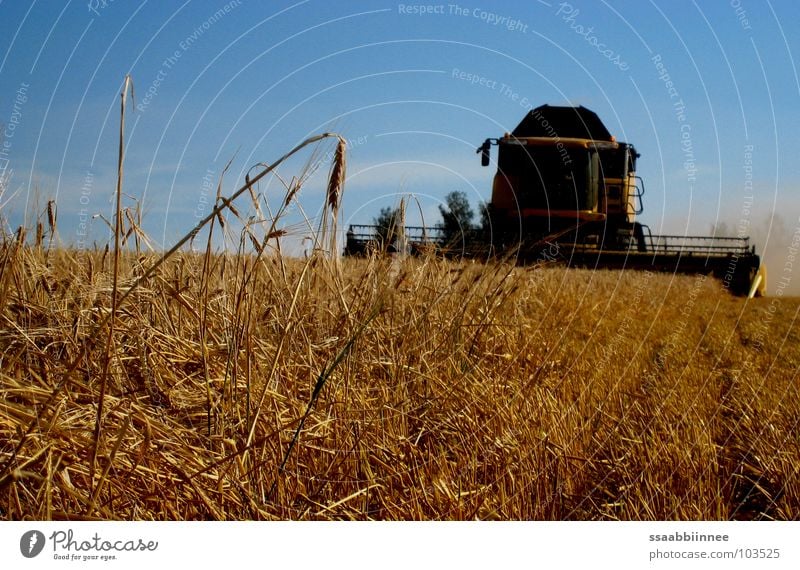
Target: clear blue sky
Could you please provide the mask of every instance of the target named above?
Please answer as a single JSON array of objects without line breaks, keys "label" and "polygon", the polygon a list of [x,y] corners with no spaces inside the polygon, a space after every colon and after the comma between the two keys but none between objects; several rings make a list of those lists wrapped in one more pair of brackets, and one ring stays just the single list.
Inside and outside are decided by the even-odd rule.
[{"label": "clear blue sky", "polygon": [[[768,228],[772,254],[782,257],[799,222],[800,44],[800,3],[789,1],[607,1],[412,4],[392,2],[257,2],[252,0],[169,2],[130,0],[0,1],[0,120],[9,130],[0,147],[0,170],[6,164],[7,187],[1,212],[10,226],[34,215],[34,200],[58,199],[62,241],[79,240],[81,208],[109,217],[116,173],[119,93],[126,72],[134,78],[136,108],[129,107],[125,191],[145,204],[147,231],[159,245],[166,245],[191,227],[207,196],[227,161],[235,157],[223,188],[230,194],[251,164],[272,161],[306,136],[333,129],[352,141],[342,223],[369,222],[381,207],[394,204],[401,194],[415,194],[428,221],[436,217],[436,206],[450,190],[465,190],[474,204],[490,198],[492,170],[480,166],[475,146],[514,127],[531,105],[582,104],[597,112],[618,139],[634,143],[642,155],[638,169],[646,184],[644,221],[656,231],[706,233],[713,223],[724,223],[734,236],[742,228],[766,244]],[[309,217],[319,215],[327,165],[305,186],[300,203]],[[308,154],[281,171],[288,177],[301,170]],[[96,220],[89,238],[104,241],[108,234]],[[780,216],[771,227],[764,221],[772,214]]]}]

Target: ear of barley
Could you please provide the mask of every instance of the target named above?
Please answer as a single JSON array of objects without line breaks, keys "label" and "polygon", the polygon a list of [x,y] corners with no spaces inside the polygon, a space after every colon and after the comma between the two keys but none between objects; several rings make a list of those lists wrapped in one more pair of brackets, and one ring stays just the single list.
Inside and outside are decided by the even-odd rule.
[{"label": "ear of barley", "polygon": [[55,201],[51,199],[47,203],[47,215],[49,228],[51,236],[55,233],[56,227],[56,206]]},{"label": "ear of barley", "polygon": [[[329,243],[328,248],[332,257],[338,261],[337,235],[338,217],[346,173],[346,142],[343,137],[339,137],[329,175],[326,196],[326,203],[328,211],[324,213],[323,222],[323,227],[327,226],[327,232],[329,235]],[[327,216],[330,216],[330,223],[326,225]],[[324,234],[322,239],[325,240]]]},{"label": "ear of barley", "polygon": [[334,157],[329,176],[327,192],[327,203],[332,212],[338,212],[345,178],[346,166],[346,141],[340,137],[334,155]]}]

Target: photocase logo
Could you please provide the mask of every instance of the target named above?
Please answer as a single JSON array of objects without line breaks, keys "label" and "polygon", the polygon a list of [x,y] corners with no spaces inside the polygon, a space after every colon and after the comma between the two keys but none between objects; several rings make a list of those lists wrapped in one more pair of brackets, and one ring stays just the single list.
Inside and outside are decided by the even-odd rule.
[{"label": "photocase logo", "polygon": [[41,531],[35,530],[24,532],[20,540],[20,550],[23,556],[27,558],[33,558],[40,554],[45,545],[45,536]]}]

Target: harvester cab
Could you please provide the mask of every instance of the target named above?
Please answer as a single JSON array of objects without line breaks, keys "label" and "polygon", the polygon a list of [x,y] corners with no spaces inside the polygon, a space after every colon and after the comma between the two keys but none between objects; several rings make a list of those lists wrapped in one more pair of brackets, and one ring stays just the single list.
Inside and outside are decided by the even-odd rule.
[{"label": "harvester cab", "polygon": [[582,243],[593,243],[616,248],[629,247],[633,241],[640,252],[645,250],[643,230],[634,219],[642,210],[643,183],[636,175],[636,160],[639,156],[633,145],[615,141],[595,113],[583,107],[553,107],[545,105],[530,112],[512,133],[506,133],[501,139],[487,139],[479,149],[484,167],[490,163],[490,147],[495,143],[498,147],[497,171],[493,183],[491,204],[494,225],[500,233],[515,227],[514,233],[524,240],[539,239],[558,233]]}]

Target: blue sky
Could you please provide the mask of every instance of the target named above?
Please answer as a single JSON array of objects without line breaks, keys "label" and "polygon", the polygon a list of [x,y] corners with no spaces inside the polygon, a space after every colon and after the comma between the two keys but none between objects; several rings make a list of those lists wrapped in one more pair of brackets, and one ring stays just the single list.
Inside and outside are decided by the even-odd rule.
[{"label": "blue sky", "polygon": [[[789,1],[606,1],[413,4],[393,2],[256,2],[252,0],[162,2],[133,0],[60,2],[0,1],[0,120],[8,129],[0,150],[7,183],[1,211],[9,227],[35,216],[34,204],[57,198],[61,240],[72,244],[80,238],[80,211],[110,215],[116,172],[120,90],[126,72],[133,77],[136,103],[128,108],[125,192],[144,203],[147,231],[157,244],[166,245],[190,228],[206,203],[211,177],[215,186],[225,164],[234,158],[223,187],[230,194],[254,163],[272,161],[302,139],[332,129],[351,141],[342,224],[370,222],[380,208],[394,204],[401,195],[414,194],[427,221],[435,221],[438,203],[452,190],[464,190],[475,204],[490,197],[492,168],[481,168],[474,147],[513,128],[529,108],[544,104],[581,104],[597,112],[617,138],[635,144],[642,156],[638,167],[647,189],[642,218],[655,232],[708,233],[711,224],[725,223],[730,234],[751,234],[782,259],[800,222],[800,163],[796,144],[800,130],[799,34],[800,4]],[[313,220],[322,206],[327,164],[307,182],[298,205]],[[280,171],[287,178],[302,171],[310,151]],[[108,234],[96,219],[87,239],[104,242]],[[260,188],[280,200],[280,186],[274,181]],[[298,208],[286,223],[303,219]]]}]

